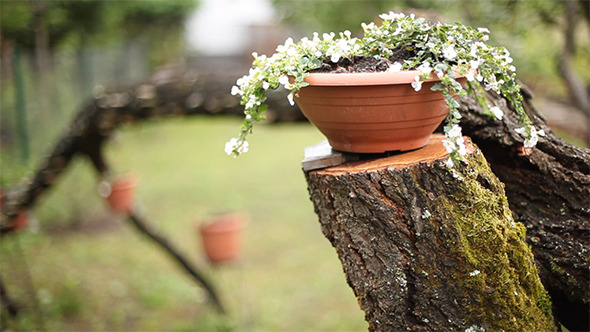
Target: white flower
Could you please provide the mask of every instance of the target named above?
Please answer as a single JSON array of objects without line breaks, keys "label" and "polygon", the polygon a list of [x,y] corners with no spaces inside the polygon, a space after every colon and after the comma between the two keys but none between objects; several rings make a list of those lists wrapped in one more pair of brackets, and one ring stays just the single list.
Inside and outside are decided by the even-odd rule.
[{"label": "white flower", "polygon": [[506,57],[505,55],[505,60],[507,63],[511,63],[513,62],[513,58],[507,55]]},{"label": "white flower", "polygon": [[372,30],[376,27],[375,26],[374,22],[372,22],[368,24],[367,24],[363,22],[362,24],[361,22],[361,26],[365,32],[366,31]]},{"label": "white flower", "polygon": [[523,143],[523,144],[525,148],[531,148],[535,146],[538,142],[538,134],[534,129],[532,130],[531,131],[531,135],[528,139],[527,137]]},{"label": "white flower", "polygon": [[241,153],[245,153],[249,151],[249,143],[247,141],[243,141],[241,145],[238,147],[238,151],[241,155]]},{"label": "white flower", "polygon": [[486,332],[485,328],[477,326],[478,325],[473,325],[469,327],[463,332]]},{"label": "white flower", "polygon": [[499,87],[498,86],[499,82],[493,81],[495,82],[489,82],[489,83],[485,85],[484,89],[487,91],[492,90],[496,92],[498,92]]},{"label": "white flower", "polygon": [[401,13],[396,13],[392,11],[388,12],[390,13],[386,13],[379,15],[380,18],[384,20],[394,21],[399,19],[405,17],[405,14]]},{"label": "white flower", "polygon": [[443,49],[443,56],[449,60],[453,60],[457,55],[453,45],[452,44],[447,47]]},{"label": "white flower", "polygon": [[289,77],[286,75],[284,75],[280,77],[278,81],[279,81],[279,83],[285,86],[289,84]]},{"label": "white flower", "polygon": [[245,105],[245,108],[248,109],[249,109],[261,104],[261,103],[256,96],[252,95],[251,95],[248,101]]},{"label": "white flower", "polygon": [[488,48],[488,46],[484,43],[480,42],[476,42],[473,44],[477,47],[482,49],[483,50],[487,50]]},{"label": "white flower", "polygon": [[262,84],[262,88],[265,90],[267,90],[270,86],[270,84],[266,81],[265,80]]},{"label": "white flower", "polygon": [[445,163],[446,166],[450,168],[452,168],[454,165],[454,163],[452,159],[450,158],[448,158]]},{"label": "white flower", "polygon": [[463,156],[467,155],[467,152],[466,147],[464,142],[464,138],[461,136],[456,139],[456,143],[458,146],[458,151],[461,156]]},{"label": "white flower", "polygon": [[259,74],[262,71],[258,68],[250,68],[248,76],[250,77],[248,78],[256,78]]},{"label": "white flower", "polygon": [[429,62],[425,62],[422,64],[417,68],[420,73],[424,74],[428,74],[432,72],[432,67],[431,67]]},{"label": "white flower", "polygon": [[538,142],[538,137],[541,136],[545,136],[545,132],[542,129],[537,131],[535,127],[531,126],[527,132],[527,129],[523,127],[515,129],[515,133],[516,132],[524,136],[528,135],[523,143],[524,147],[527,148],[531,148],[535,146]]},{"label": "white flower", "polygon": [[446,140],[442,140],[443,145],[447,151],[448,153],[452,153],[456,149],[456,145],[452,142],[448,140],[444,139]]},{"label": "white flower", "polygon": [[288,50],[290,46],[294,44],[294,42],[292,38],[290,36],[289,39],[288,37],[283,45],[281,45],[277,46],[276,51],[280,53],[286,52]]},{"label": "white flower", "polygon": [[451,138],[455,138],[463,136],[462,135],[462,131],[460,126],[456,124],[447,132],[447,136]]},{"label": "white flower", "polygon": [[469,273],[470,276],[475,276],[481,273],[479,270],[475,270]]},{"label": "white flower", "polygon": [[321,41],[319,37],[319,33],[318,32],[314,32],[313,34],[313,38],[312,39],[314,43],[317,43]]},{"label": "white flower", "polygon": [[474,81],[475,79],[475,71],[470,71],[466,73],[465,76],[468,81]]},{"label": "white flower", "polygon": [[291,93],[287,95],[287,98],[291,106],[295,105],[294,104],[293,93]]},{"label": "white flower", "polygon": [[236,138],[233,138],[225,144],[225,151],[227,155],[230,155],[234,153],[234,149],[237,153],[238,154],[245,153],[249,151],[249,143],[246,141],[240,141]]},{"label": "white flower", "polygon": [[449,154],[457,153],[461,156],[466,156],[467,152],[464,139],[462,135],[461,127],[456,124],[446,132],[446,136],[448,139],[442,141],[443,145]]},{"label": "white flower", "polygon": [[403,65],[399,62],[396,62],[389,66],[388,71],[391,72],[397,72],[401,71]]},{"label": "white flower", "polygon": [[493,106],[495,107],[491,107],[490,110],[498,120],[502,120],[503,116],[503,111],[497,106]]},{"label": "white flower", "polygon": [[237,78],[236,85],[241,87],[242,86],[246,84],[249,78],[247,75],[244,75],[244,76],[238,79]]},{"label": "white flower", "polygon": [[489,29],[481,27],[479,29],[478,27],[478,32],[483,33],[490,33]]},{"label": "white flower", "polygon": [[233,86],[231,90],[231,94],[234,95],[236,95],[240,93],[240,88],[237,86]]},{"label": "white flower", "polygon": [[470,65],[471,69],[475,70],[478,69],[479,65],[480,65],[480,61],[478,60],[470,60]]},{"label": "white flower", "polygon": [[416,75],[414,80],[411,84],[415,91],[420,91],[422,86],[422,81],[421,83],[420,76],[418,75]]},{"label": "white flower", "polygon": [[333,39],[335,35],[332,31],[330,34],[326,33],[323,33],[322,38],[323,36],[324,41],[329,41],[333,40]]}]

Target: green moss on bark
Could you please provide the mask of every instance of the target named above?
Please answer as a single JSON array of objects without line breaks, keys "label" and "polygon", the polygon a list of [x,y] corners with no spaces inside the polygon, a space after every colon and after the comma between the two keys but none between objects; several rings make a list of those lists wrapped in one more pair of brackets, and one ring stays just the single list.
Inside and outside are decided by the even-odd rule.
[{"label": "green moss on bark", "polygon": [[495,331],[556,331],[551,310],[551,301],[541,282],[534,263],[533,255],[524,238],[526,230],[522,224],[514,221],[505,195],[502,183],[497,179],[479,153],[469,154],[468,164],[450,170],[445,176],[454,177],[448,182],[461,186],[454,197],[442,196],[436,199],[433,209],[444,220],[453,220],[458,233],[444,238],[450,242],[445,245],[462,262],[454,275],[458,283],[463,283],[465,293],[458,296],[468,307],[468,326],[476,326]]}]

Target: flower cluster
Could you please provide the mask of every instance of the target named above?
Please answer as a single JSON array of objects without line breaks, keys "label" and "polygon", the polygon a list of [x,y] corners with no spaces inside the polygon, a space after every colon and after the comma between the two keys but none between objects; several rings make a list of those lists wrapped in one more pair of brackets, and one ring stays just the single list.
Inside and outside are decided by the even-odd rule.
[{"label": "flower cluster", "polygon": [[[535,145],[541,132],[535,130],[523,109],[520,88],[515,79],[515,71],[510,54],[505,48],[487,45],[489,30],[484,28],[476,29],[459,24],[431,24],[424,19],[401,13],[390,12],[380,15],[382,22],[378,25],[374,23],[362,24],[364,34],[362,38],[352,37],[351,32],[314,34],[312,38],[304,38],[297,42],[290,38],[278,47],[272,56],[253,54],[254,60],[249,73],[238,80],[230,93],[241,96],[241,104],[245,106],[245,118],[239,137],[231,140],[226,146],[226,152],[236,156],[248,150],[246,138],[255,123],[264,119],[266,91],[282,86],[289,91],[288,100],[293,105],[293,96],[308,84],[304,81],[310,71],[319,67],[325,62],[337,63],[340,59],[360,56],[390,59],[395,51],[402,49],[412,54],[407,59],[393,63],[388,70],[394,72],[403,70],[416,69],[418,73],[411,85],[418,92],[424,81],[435,76],[440,80],[431,89],[442,93],[449,111],[444,129],[447,138],[444,144],[450,155],[449,165],[460,160],[466,153],[459,123],[461,117],[456,96],[473,95],[480,104],[483,111],[491,117],[502,120],[503,111],[497,106],[488,105],[484,92],[490,90],[500,94],[510,102],[510,106],[519,114],[522,128],[517,132],[524,136],[527,147]],[[465,77],[467,82],[464,86],[456,80],[460,77]]]}]

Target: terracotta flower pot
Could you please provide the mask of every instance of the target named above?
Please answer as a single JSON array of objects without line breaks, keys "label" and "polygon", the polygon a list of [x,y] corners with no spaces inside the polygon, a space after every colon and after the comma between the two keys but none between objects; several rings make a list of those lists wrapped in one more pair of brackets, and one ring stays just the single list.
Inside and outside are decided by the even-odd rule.
[{"label": "terracotta flower pot", "polygon": [[133,209],[135,201],[135,191],[138,181],[136,177],[129,174],[128,176],[117,178],[110,183],[110,192],[106,198],[111,210],[117,213],[129,213]]},{"label": "terracotta flower pot", "polygon": [[214,264],[235,261],[241,256],[242,230],[246,224],[245,216],[237,214],[225,214],[214,217],[199,226],[202,245],[206,256],[209,261]]},{"label": "terracotta flower pot", "polygon": [[[13,221],[12,228],[13,231],[17,231],[25,228],[28,224],[28,214],[26,210],[22,210],[15,218]],[[5,196],[3,193],[1,187],[0,189],[0,213],[1,211],[2,206],[4,203]]]},{"label": "terracotta flower pot", "polygon": [[312,73],[305,79],[310,85],[301,89],[295,98],[304,115],[326,136],[330,144],[334,149],[347,152],[368,153],[380,153],[397,150],[402,151],[417,149],[426,145],[430,136],[448,114],[443,95],[438,91],[429,90],[438,80],[432,79],[424,82],[420,90],[416,92],[411,84],[419,73],[415,71],[403,71],[398,73],[389,72],[367,73]]},{"label": "terracotta flower pot", "polygon": [[25,211],[21,211],[14,220],[12,228],[15,232],[16,231],[26,228],[28,224],[28,213]]}]

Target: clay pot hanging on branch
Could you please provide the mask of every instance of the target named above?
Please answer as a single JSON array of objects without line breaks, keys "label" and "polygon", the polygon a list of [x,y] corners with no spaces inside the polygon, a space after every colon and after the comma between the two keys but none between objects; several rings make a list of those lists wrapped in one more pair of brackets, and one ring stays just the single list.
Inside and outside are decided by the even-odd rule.
[{"label": "clay pot hanging on branch", "polygon": [[[22,209],[12,221],[12,225],[11,230],[16,231],[24,229],[28,226],[28,221],[29,219],[28,214],[26,209]],[[5,197],[2,188],[0,188],[0,212],[5,199]]]},{"label": "clay pot hanging on branch", "polygon": [[127,214],[131,212],[134,206],[136,189],[138,181],[137,177],[131,174],[126,174],[126,175],[114,177],[107,181],[103,181],[99,186],[99,192],[101,196],[105,198],[111,210],[118,214]]}]

